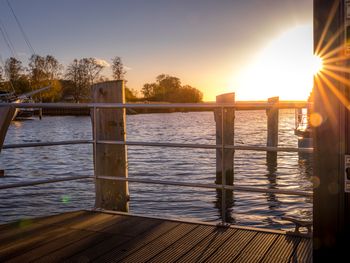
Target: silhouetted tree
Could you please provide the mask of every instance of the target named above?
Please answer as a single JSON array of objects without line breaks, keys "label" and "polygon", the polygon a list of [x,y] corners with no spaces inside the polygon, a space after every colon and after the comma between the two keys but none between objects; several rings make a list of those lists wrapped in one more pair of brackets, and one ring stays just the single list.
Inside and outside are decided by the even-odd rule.
[{"label": "silhouetted tree", "polygon": [[58,80],[61,74],[63,67],[54,56],[48,55],[45,57],[37,55],[32,55],[29,61],[28,70],[32,88],[34,89],[50,85],[51,87],[50,89],[44,92],[40,95],[43,101],[57,101],[61,98],[62,88]]},{"label": "silhouetted tree", "polygon": [[197,89],[190,86],[189,85],[181,86],[181,82],[179,78],[164,74],[160,74],[156,79],[156,83],[145,83],[141,91],[145,99],[152,101],[180,102],[185,102],[193,103],[202,101],[203,96],[202,92]]},{"label": "silhouetted tree", "polygon": [[22,66],[22,62],[13,57],[11,57],[6,60],[5,65],[5,75],[8,81],[11,82],[16,93],[22,93],[30,91],[30,87],[28,78],[24,73],[24,67]]},{"label": "silhouetted tree", "polygon": [[5,63],[5,74],[8,80],[13,82],[17,81],[21,78],[24,69],[22,65],[22,62],[13,57],[11,57],[7,59]]},{"label": "silhouetted tree", "polygon": [[126,75],[126,69],[125,71],[124,66],[120,57],[117,56],[112,59],[112,70],[113,78],[116,80],[120,80],[124,79],[125,73]]},{"label": "silhouetted tree", "polygon": [[72,95],[75,101],[75,102],[79,102],[83,99],[87,97],[89,92],[90,87],[95,81],[99,79],[101,70],[104,68],[101,64],[97,63],[96,59],[92,58],[84,58],[79,60],[75,59],[67,68],[66,74],[66,78],[72,82],[74,86],[73,94]]}]

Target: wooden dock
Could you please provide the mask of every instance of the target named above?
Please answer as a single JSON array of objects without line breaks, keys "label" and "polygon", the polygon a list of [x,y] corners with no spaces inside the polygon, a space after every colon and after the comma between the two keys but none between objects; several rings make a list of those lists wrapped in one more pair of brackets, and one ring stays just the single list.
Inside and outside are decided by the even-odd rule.
[{"label": "wooden dock", "polygon": [[15,223],[0,226],[0,262],[132,262],[254,262],[312,262],[312,241],[308,238],[287,235],[280,231],[267,231],[241,227],[219,227],[211,225],[148,218],[135,216],[86,211],[76,211],[37,219],[20,221]]}]

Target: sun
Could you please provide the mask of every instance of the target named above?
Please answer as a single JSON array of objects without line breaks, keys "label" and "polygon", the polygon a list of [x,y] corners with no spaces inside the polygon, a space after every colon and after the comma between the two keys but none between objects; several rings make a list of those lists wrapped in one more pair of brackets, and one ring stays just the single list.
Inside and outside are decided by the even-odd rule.
[{"label": "sun", "polygon": [[313,55],[312,70],[313,75],[317,75],[321,70],[322,72],[323,66],[323,61],[321,57],[317,55]]},{"label": "sun", "polygon": [[281,34],[271,41],[259,54],[250,65],[239,73],[236,90],[236,97],[240,100],[266,100],[268,97],[279,96],[281,100],[306,100],[312,90],[314,74],[317,74],[322,68],[322,60],[320,57],[313,55],[313,30],[311,25],[295,27]]}]

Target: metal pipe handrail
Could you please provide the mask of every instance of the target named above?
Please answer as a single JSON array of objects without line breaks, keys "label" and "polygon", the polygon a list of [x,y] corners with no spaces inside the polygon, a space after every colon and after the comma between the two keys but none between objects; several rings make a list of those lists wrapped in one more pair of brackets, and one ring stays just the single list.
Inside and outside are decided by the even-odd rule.
[{"label": "metal pipe handrail", "polygon": [[2,149],[7,149],[26,148],[34,147],[49,146],[55,146],[66,145],[85,144],[92,144],[93,142],[93,140],[68,140],[66,141],[47,142],[34,142],[15,144],[9,144],[3,145]]},{"label": "metal pipe handrail", "polygon": [[34,186],[43,184],[47,184],[52,183],[69,181],[86,179],[88,178],[92,178],[92,176],[90,175],[84,175],[82,176],[73,176],[61,178],[53,179],[37,180],[30,182],[26,182],[16,183],[4,185],[0,185],[0,190],[15,188],[23,187]]},{"label": "metal pipe handrail", "polygon": [[97,176],[98,179],[114,180],[119,181],[125,181],[138,183],[155,184],[164,185],[181,186],[199,188],[216,189],[220,189],[233,190],[245,192],[269,193],[277,194],[290,195],[302,196],[307,197],[312,197],[314,193],[308,192],[291,190],[275,189],[266,189],[254,187],[242,186],[229,185],[213,184],[204,184],[180,182],[159,180],[140,179],[132,178],[128,178],[108,176]]},{"label": "metal pipe handrail", "polygon": [[[127,141],[119,141],[101,140],[97,140],[97,144],[113,144],[117,145],[140,146],[147,146],[162,147],[185,148],[213,149],[221,149],[223,145],[202,144],[175,143],[157,142],[149,142]],[[305,148],[283,147],[272,147],[260,146],[238,145],[224,145],[224,149],[244,150],[255,151],[263,151],[286,152],[291,152],[312,153],[314,148]]]},{"label": "metal pipe handrail", "polygon": [[[144,146],[159,147],[182,148],[205,149],[220,149],[223,147],[220,145],[204,144],[193,144],[158,142],[149,142],[127,141],[118,141],[98,140],[97,143],[100,144],[129,145],[127,146]],[[264,146],[234,145],[225,145],[223,149],[245,150],[250,151],[262,151],[285,152],[313,153],[313,148],[305,148],[283,147],[268,147]],[[30,147],[54,146],[65,145],[86,144],[90,144],[94,143],[94,140],[69,140],[67,141],[45,142],[22,143],[20,144],[9,144],[3,145],[3,149],[29,148]]]},{"label": "metal pipe handrail", "polygon": [[111,108],[109,109],[118,108],[140,108],[163,109],[181,108],[186,109],[204,109],[227,108],[234,108],[237,110],[264,110],[272,108],[285,109],[307,108],[310,103],[306,102],[299,102],[281,101],[277,103],[273,104],[266,102],[257,101],[255,102],[245,102],[241,102],[229,103],[125,103],[127,104],[119,103],[0,103],[0,107],[8,106],[18,108],[91,108],[89,109],[98,108]]},{"label": "metal pipe handrail", "polygon": [[[229,190],[245,192],[268,193],[276,194],[291,195],[308,197],[312,197],[314,195],[309,192],[297,191],[293,190],[273,189],[265,189],[256,187],[240,186],[234,185],[230,185],[195,183],[178,182],[165,180],[155,180],[143,179],[129,178],[106,176],[99,176],[96,178],[101,179],[123,181],[138,183],[154,184],[163,185],[181,186],[199,188],[226,190]],[[90,175],[83,175],[81,176],[65,176],[64,178],[37,180],[30,182],[25,182],[9,184],[0,186],[0,190],[40,185],[61,182],[94,178]]]}]

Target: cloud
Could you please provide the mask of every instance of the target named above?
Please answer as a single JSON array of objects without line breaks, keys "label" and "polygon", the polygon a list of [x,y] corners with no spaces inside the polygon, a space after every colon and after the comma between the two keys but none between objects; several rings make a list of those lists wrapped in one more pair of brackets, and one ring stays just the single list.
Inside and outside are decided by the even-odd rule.
[{"label": "cloud", "polygon": [[106,60],[98,58],[95,58],[96,61],[98,65],[100,65],[104,67],[110,67],[110,65]]}]

